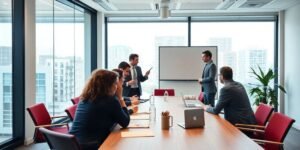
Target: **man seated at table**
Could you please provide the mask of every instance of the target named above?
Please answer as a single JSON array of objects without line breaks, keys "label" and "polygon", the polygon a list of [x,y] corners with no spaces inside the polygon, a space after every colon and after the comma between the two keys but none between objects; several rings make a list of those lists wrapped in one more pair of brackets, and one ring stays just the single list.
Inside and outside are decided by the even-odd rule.
[{"label": "man seated at table", "polygon": [[[123,98],[126,104],[126,106],[133,106],[129,109],[128,110],[129,114],[132,114],[137,112],[138,110],[137,104],[140,104],[138,103],[135,104],[133,101],[131,104],[131,100],[128,98],[129,100],[126,101],[124,97]],[[115,71],[119,76],[119,83],[118,83],[121,87],[123,84],[124,80],[123,71],[119,69],[114,69],[111,71]],[[130,101],[130,103],[127,102]],[[128,105],[129,104],[131,105]]]},{"label": "man seated at table", "polygon": [[245,124],[255,124],[256,122],[254,114],[250,104],[250,102],[245,89],[242,84],[233,80],[233,72],[231,68],[227,66],[225,66],[220,69],[220,73],[219,78],[221,83],[225,86],[220,90],[220,94],[218,102],[216,106],[215,107],[207,106],[205,108],[207,112],[218,115],[220,113],[223,108],[224,110],[224,118],[232,124],[240,123]]},{"label": "man seated at table", "polygon": [[[128,75],[129,76],[130,69],[130,65],[127,62],[123,61],[118,65],[118,69],[119,69],[123,71],[123,76],[125,79]],[[136,95],[129,97],[123,96],[124,99],[127,106],[136,105],[137,105],[141,102],[139,102],[139,97]]]}]

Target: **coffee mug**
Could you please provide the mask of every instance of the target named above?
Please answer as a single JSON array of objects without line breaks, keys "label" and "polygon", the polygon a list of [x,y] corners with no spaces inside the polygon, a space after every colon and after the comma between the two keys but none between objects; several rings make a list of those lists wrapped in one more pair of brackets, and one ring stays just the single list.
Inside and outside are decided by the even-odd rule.
[{"label": "coffee mug", "polygon": [[167,130],[171,127],[173,126],[173,117],[171,116],[161,116],[161,127],[163,130]]}]

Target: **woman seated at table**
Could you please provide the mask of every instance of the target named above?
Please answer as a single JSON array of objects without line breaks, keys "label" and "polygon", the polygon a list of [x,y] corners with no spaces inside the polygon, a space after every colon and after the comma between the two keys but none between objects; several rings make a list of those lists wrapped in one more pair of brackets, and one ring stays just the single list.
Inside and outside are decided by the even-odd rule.
[{"label": "woman seated at table", "polygon": [[[131,107],[133,108],[128,110],[129,114],[132,114],[137,112],[138,111],[138,107],[135,103],[131,103],[131,99],[129,98],[126,99],[124,96],[123,98],[127,106],[133,106]],[[123,72],[122,70],[118,69],[114,69],[111,71],[114,71],[118,73],[119,77],[118,80],[119,78],[119,83],[117,84],[121,84],[118,86],[122,86],[124,81]],[[130,102],[130,105],[129,105],[126,103]]]},{"label": "woman seated at table", "polygon": [[130,121],[130,117],[125,103],[122,97],[122,83],[120,87],[118,76],[116,72],[105,70],[94,70],[89,80],[85,86],[81,95],[81,100],[78,105],[72,127],[69,133],[75,135],[77,139],[80,144],[82,149],[98,149],[101,144],[102,144],[113,128],[117,124],[121,125],[123,128],[127,127]]}]

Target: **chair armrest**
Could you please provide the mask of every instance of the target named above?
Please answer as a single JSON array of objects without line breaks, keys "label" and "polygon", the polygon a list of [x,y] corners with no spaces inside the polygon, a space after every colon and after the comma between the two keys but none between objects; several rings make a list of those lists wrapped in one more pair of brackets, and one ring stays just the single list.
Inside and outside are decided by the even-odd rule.
[{"label": "chair armrest", "polygon": [[246,131],[258,132],[262,133],[266,132],[264,130],[256,129],[249,128],[237,127],[238,129]]},{"label": "chair armrest", "polygon": [[68,116],[51,116],[51,119],[56,118],[63,118]]},{"label": "chair armrest", "polygon": [[66,123],[63,123],[59,124],[51,124],[43,125],[35,126],[35,128],[48,127],[58,126],[62,126],[67,125],[68,127],[68,124]]},{"label": "chair armrest", "polygon": [[263,129],[266,127],[264,126],[257,125],[247,124],[235,124],[235,126],[240,127],[245,127],[258,128]]},{"label": "chair armrest", "polygon": [[273,144],[278,145],[282,145],[285,143],[272,141],[265,140],[255,139],[251,139],[254,141],[258,143],[267,144]]}]

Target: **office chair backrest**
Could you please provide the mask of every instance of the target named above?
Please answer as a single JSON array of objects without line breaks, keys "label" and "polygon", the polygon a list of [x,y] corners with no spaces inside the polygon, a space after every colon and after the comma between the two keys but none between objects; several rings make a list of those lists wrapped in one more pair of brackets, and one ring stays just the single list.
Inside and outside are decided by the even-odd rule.
[{"label": "office chair backrest", "polygon": [[[43,103],[39,103],[27,108],[27,110],[29,113],[33,121],[35,126],[46,125],[51,124],[51,118],[44,104]],[[41,133],[40,133],[38,129],[35,129],[34,137],[34,141],[37,142],[44,142],[45,140]]]},{"label": "office chair backrest", "polygon": [[[265,140],[269,140],[277,142],[283,142],[288,132],[295,120],[284,115],[276,112],[274,112],[265,130]],[[278,147],[277,145],[269,144],[265,144],[265,149],[279,149],[276,147]]]},{"label": "office chair backrest", "polygon": [[274,108],[266,104],[261,103],[258,107],[255,113],[255,117],[256,119],[257,125],[260,125],[265,126],[268,120],[274,109]]},{"label": "office chair backrest", "polygon": [[198,97],[198,101],[199,99],[203,104],[204,102],[204,94],[201,90],[200,93]]},{"label": "office chair backrest", "polygon": [[154,92],[154,96],[164,96],[165,91],[167,91],[169,96],[175,96],[175,90],[173,89],[155,89]]},{"label": "office chair backrest", "polygon": [[51,124],[51,118],[44,104],[43,103],[39,103],[37,104],[36,104],[32,106],[27,108],[27,110],[29,113],[33,121],[36,126],[40,125]]},{"label": "office chair backrest", "polygon": [[78,104],[80,100],[80,96],[76,97],[75,97],[71,99],[72,103],[74,104]]},{"label": "office chair backrest", "polygon": [[51,149],[60,150],[68,150],[66,149],[75,150],[80,150],[80,146],[74,135],[61,133],[52,131],[45,128],[39,128],[40,132],[42,132],[45,137],[48,144]]},{"label": "office chair backrest", "polygon": [[76,111],[77,109],[78,104],[74,104],[76,105],[71,106],[66,109],[65,110],[65,111],[72,122],[74,120]]}]

